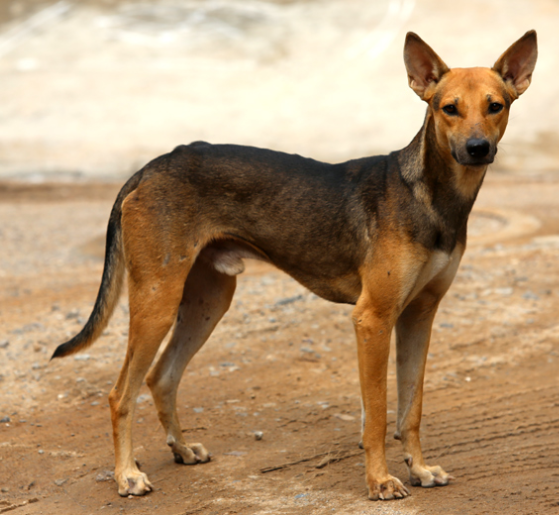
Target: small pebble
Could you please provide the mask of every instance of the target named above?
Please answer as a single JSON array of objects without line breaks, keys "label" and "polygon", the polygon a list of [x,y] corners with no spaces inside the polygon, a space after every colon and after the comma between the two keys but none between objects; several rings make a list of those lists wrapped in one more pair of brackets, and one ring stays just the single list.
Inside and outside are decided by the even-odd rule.
[{"label": "small pebble", "polygon": [[513,288],[511,287],[504,287],[502,288],[495,288],[494,292],[499,295],[507,296],[512,295],[513,291]]},{"label": "small pebble", "polygon": [[293,303],[303,299],[303,295],[301,294],[296,296],[282,299],[276,301],[275,304],[277,306],[281,306]]},{"label": "small pebble", "polygon": [[225,452],[224,455],[230,456],[234,456],[239,457],[243,456],[247,454],[247,452],[243,451],[232,451],[228,452]]},{"label": "small pebble", "polygon": [[114,472],[109,470],[105,470],[97,474],[96,478],[96,482],[102,482],[109,481],[113,479],[114,479]]},{"label": "small pebble", "polygon": [[255,440],[259,441],[263,439],[263,432],[261,431],[255,431],[254,434]]}]

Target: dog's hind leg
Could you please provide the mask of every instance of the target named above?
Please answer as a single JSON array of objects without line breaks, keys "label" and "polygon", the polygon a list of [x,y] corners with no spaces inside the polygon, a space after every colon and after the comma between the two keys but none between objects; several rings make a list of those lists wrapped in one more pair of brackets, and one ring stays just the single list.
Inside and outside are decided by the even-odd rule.
[{"label": "dog's hind leg", "polygon": [[186,366],[208,338],[219,321],[229,308],[236,286],[236,277],[216,271],[211,264],[198,259],[191,270],[185,284],[174,331],[171,340],[156,364],[147,376],[147,382],[151,390],[161,423],[167,436],[167,443],[171,449],[177,463],[192,464],[209,461],[210,455],[202,444],[187,444],[184,439],[176,409],[177,389]]},{"label": "dog's hind leg", "polygon": [[136,400],[143,381],[164,338],[174,323],[181,300],[185,281],[195,258],[194,246],[185,241],[182,226],[171,224],[154,195],[146,194],[139,188],[125,199],[122,211],[122,222],[124,253],[128,275],[130,318],[128,345],[125,360],[118,379],[109,396],[115,449],[115,477],[120,495],[142,495],[150,491],[152,487],[146,475],[139,470],[133,456],[132,429]]},{"label": "dog's hind leg", "polygon": [[133,457],[132,432],[132,424],[137,396],[145,376],[163,339],[173,324],[181,298],[183,280],[176,283],[174,277],[163,283],[156,281],[143,281],[139,284],[133,280],[129,280],[130,302],[130,320],[129,341],[126,357],[117,382],[109,395],[115,447],[115,479],[118,485],[120,495],[142,495],[151,490],[151,486],[145,474],[139,471]]}]

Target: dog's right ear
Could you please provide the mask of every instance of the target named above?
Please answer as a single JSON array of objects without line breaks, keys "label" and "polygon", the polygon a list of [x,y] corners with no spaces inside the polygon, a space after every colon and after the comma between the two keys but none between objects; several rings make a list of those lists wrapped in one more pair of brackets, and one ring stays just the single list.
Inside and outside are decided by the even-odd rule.
[{"label": "dog's right ear", "polygon": [[449,69],[439,56],[416,34],[412,32],[408,32],[406,38],[404,48],[404,60],[408,75],[408,79],[409,85],[422,100],[429,101],[432,95],[432,86],[436,84]]}]

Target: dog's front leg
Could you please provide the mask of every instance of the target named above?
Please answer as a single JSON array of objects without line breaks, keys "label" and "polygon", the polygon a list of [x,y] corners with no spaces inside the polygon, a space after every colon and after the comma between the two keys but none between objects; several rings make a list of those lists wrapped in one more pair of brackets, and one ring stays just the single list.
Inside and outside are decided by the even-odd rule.
[{"label": "dog's front leg", "polygon": [[394,437],[402,441],[405,459],[410,475],[410,481],[413,486],[433,487],[439,485],[447,485],[451,477],[439,466],[429,466],[425,464],[422,453],[420,439],[420,425],[422,413],[422,402],[424,374],[430,339],[432,325],[440,299],[439,295],[427,292],[420,295],[409,304],[399,318],[396,325],[397,347],[398,409],[397,431]]},{"label": "dog's front leg", "polygon": [[363,444],[366,454],[366,478],[369,491],[369,498],[373,500],[385,500],[405,497],[410,494],[406,487],[396,478],[389,474],[385,458],[386,416],[387,402],[386,398],[387,382],[387,368],[391,333],[393,326],[391,312],[383,316],[378,311],[373,300],[366,296],[362,297],[357,304],[353,314],[353,320],[357,338],[359,369],[363,404],[365,413],[365,421],[363,435]]}]

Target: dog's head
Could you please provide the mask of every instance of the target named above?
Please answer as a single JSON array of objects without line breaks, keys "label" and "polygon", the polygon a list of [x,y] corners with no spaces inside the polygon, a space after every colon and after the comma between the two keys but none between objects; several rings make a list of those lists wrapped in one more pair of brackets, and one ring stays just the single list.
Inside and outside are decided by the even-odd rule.
[{"label": "dog's head", "polygon": [[449,68],[429,46],[418,36],[411,32],[407,34],[404,50],[404,58],[410,86],[420,98],[428,103],[434,119],[437,141],[440,149],[449,153],[458,164],[469,167],[483,167],[493,162],[497,149],[497,144],[505,132],[511,104],[528,88],[537,58],[537,42],[536,31],[528,32],[505,51],[492,68]]}]

